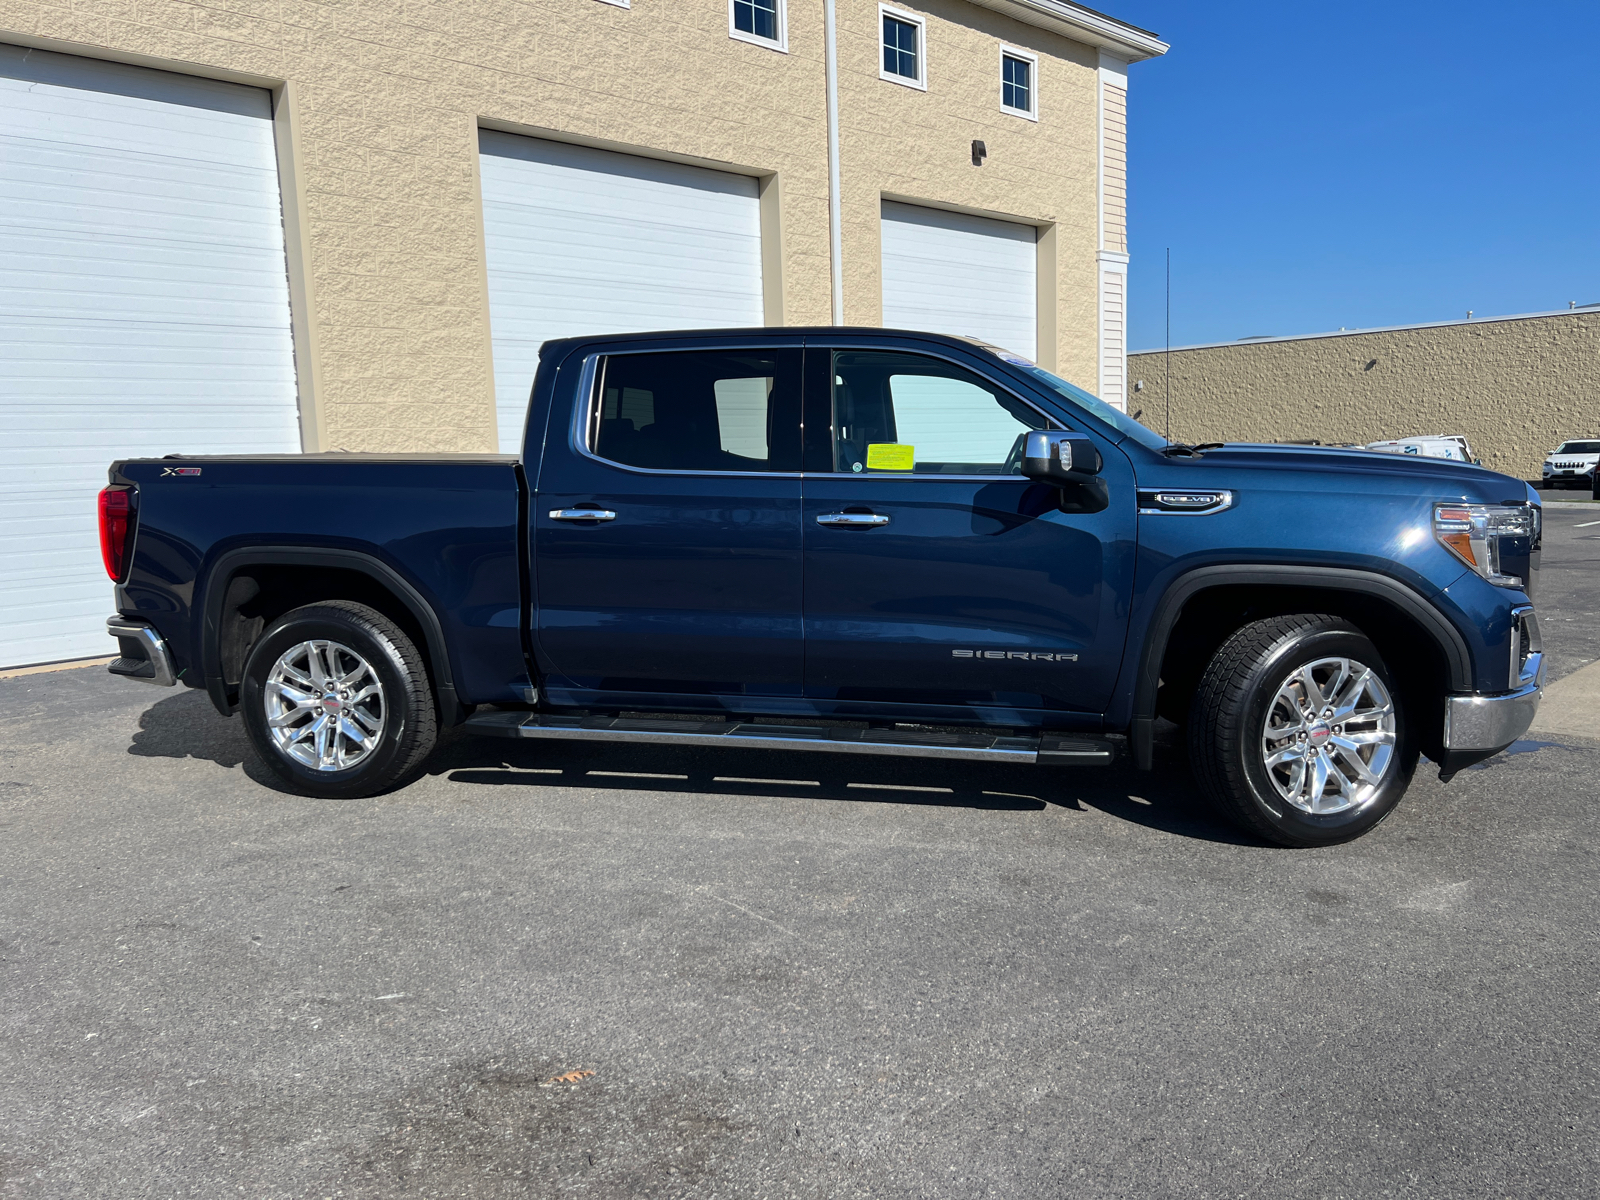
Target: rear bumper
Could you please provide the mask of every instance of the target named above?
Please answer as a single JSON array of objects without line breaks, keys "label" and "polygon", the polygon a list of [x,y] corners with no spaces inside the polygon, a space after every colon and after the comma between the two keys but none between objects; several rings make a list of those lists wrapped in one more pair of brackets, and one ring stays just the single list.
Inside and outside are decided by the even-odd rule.
[{"label": "rear bumper", "polygon": [[164,639],[153,627],[142,621],[117,615],[107,619],[107,633],[119,640],[120,656],[108,665],[108,673],[163,686],[174,686],[176,679],[171,654]]},{"label": "rear bumper", "polygon": [[1498,695],[1456,695],[1447,697],[1444,721],[1444,747],[1450,751],[1480,751],[1497,752],[1520,738],[1530,726],[1537,712],[1542,692],[1541,682],[1537,680],[1516,690]]}]

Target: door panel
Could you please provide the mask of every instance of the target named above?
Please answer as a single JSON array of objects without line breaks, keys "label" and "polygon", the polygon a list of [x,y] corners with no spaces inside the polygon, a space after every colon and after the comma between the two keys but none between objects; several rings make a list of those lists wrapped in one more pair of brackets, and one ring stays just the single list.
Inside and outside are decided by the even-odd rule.
[{"label": "door panel", "polygon": [[[804,500],[806,684],[807,698],[891,711],[917,705],[1033,713],[1024,719],[1048,722],[1047,713],[1099,715],[1109,699],[1122,653],[1134,529],[1134,493],[1128,460],[1108,444],[1101,446],[1110,506],[1099,512],[1062,512],[1058,490],[1022,478],[1010,450],[1023,413],[1039,428],[1048,422],[994,384],[987,415],[968,390],[958,405],[930,406],[927,398],[951,395],[958,380],[978,389],[984,382],[932,359],[922,368],[908,355],[898,365],[857,352],[809,351],[807,428],[815,435],[807,456],[820,467],[829,448],[840,470],[806,476]],[[910,446],[911,469],[869,469],[874,446]],[[836,524],[826,519],[847,513],[888,519],[876,524]],[[926,441],[927,452],[905,440],[915,428]]]},{"label": "door panel", "polygon": [[[599,360],[592,375],[594,403],[575,421],[554,418],[533,511],[536,532],[537,638],[547,693],[555,703],[679,704],[716,697],[797,697],[801,694],[799,412],[799,350],[760,350],[616,355]],[[610,519],[582,519],[582,511],[616,514]]]}]

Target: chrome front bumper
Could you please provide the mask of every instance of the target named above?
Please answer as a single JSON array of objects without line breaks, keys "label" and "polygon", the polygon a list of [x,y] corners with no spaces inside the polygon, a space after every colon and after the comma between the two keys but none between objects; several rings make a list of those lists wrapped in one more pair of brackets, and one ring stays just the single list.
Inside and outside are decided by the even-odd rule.
[{"label": "chrome front bumper", "polygon": [[1541,683],[1537,680],[1509,693],[1494,695],[1455,695],[1446,698],[1444,726],[1444,747],[1453,751],[1494,751],[1504,748],[1522,736],[1530,726],[1538,709],[1542,691]]},{"label": "chrome front bumper", "polygon": [[172,686],[177,682],[171,656],[163,637],[152,627],[141,621],[116,615],[107,619],[107,633],[119,640],[120,656],[108,665],[108,673],[163,686]]},{"label": "chrome front bumper", "polygon": [[1517,685],[1506,693],[1454,695],[1447,697],[1444,722],[1444,748],[1448,751],[1498,751],[1520,738],[1530,726],[1538,709],[1542,691],[1543,671],[1542,639],[1535,611],[1531,604],[1522,604],[1512,610],[1513,623],[1510,641],[1509,679]]}]

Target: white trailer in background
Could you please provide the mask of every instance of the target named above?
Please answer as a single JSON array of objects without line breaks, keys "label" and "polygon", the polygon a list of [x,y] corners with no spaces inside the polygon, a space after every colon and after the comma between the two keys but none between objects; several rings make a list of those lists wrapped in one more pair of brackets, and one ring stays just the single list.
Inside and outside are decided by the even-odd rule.
[{"label": "white trailer in background", "polygon": [[1469,463],[1477,462],[1465,437],[1461,435],[1420,435],[1411,437],[1367,443],[1364,448],[1370,451],[1454,460]]}]

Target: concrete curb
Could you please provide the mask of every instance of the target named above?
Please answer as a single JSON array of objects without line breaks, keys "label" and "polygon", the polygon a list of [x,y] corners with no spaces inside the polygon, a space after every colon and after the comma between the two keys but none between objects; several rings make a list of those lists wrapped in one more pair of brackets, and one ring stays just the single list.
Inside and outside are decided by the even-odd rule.
[{"label": "concrete curb", "polygon": [[88,659],[70,660],[24,667],[0,670],[0,680],[45,673],[99,666],[103,666],[113,661],[115,656]]},{"label": "concrete curb", "polygon": [[1590,664],[1546,687],[1530,732],[1581,737],[1600,741],[1600,660]]}]

